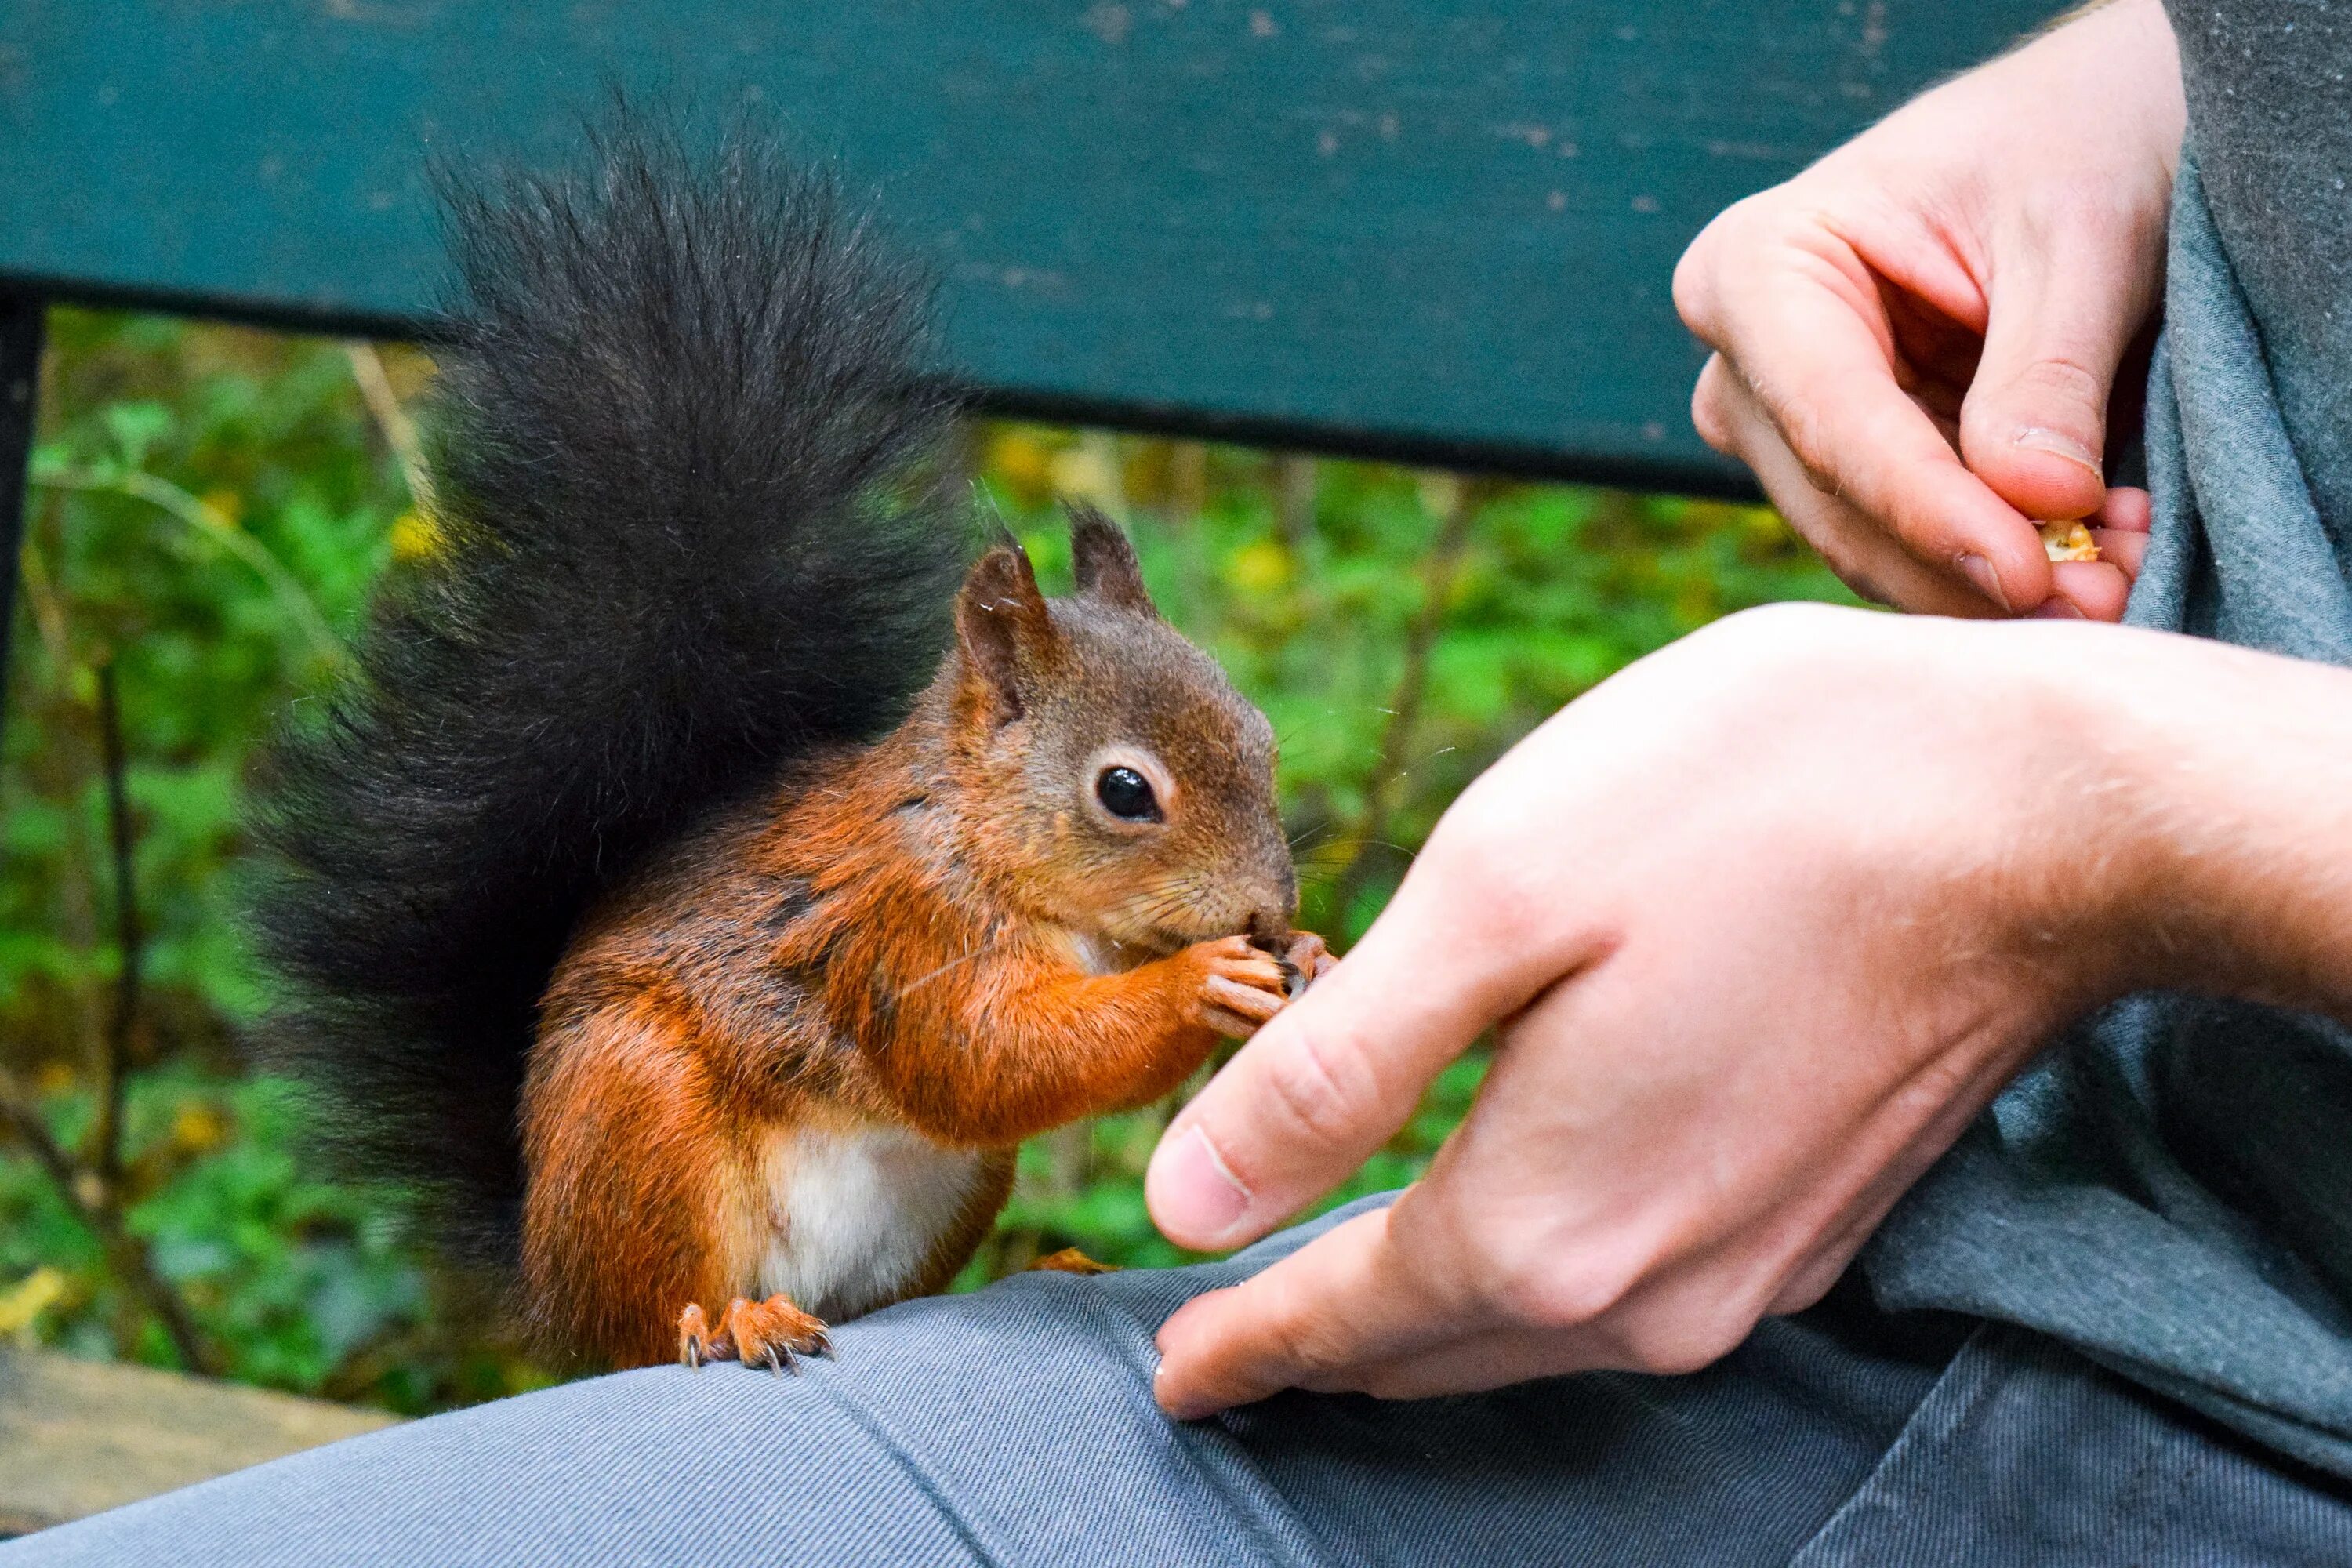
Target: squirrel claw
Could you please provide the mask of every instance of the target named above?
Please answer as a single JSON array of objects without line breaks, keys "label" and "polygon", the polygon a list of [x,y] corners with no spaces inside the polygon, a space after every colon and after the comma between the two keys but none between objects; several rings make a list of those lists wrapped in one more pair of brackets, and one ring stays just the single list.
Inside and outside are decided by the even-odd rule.
[{"label": "squirrel claw", "polygon": [[689,1303],[680,1314],[677,1325],[680,1363],[690,1370],[699,1370],[706,1360],[713,1358],[710,1347],[710,1335],[706,1317],[699,1305]]},{"label": "squirrel claw", "polygon": [[764,1363],[772,1375],[799,1373],[798,1357],[813,1354],[833,1354],[825,1323],[797,1308],[788,1297],[780,1294],[757,1302],[740,1297],[728,1304],[714,1331],[699,1304],[688,1304],[680,1313],[678,1323],[680,1363],[695,1369],[707,1362],[735,1360],[748,1367]]}]

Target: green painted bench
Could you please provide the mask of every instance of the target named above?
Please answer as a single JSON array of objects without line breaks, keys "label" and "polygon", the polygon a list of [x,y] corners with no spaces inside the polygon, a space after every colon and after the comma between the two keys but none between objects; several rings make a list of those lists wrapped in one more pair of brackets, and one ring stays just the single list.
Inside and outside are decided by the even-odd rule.
[{"label": "green painted bench", "polygon": [[1713,212],[1787,174],[1938,75],[1991,53],[2059,8],[2044,0],[685,0],[663,7],[543,0],[12,0],[0,9],[0,489],[14,504],[42,300],[110,301],[360,336],[412,332],[439,269],[425,159],[431,149],[520,154],[561,150],[609,81],[710,105],[757,100],[813,152],[836,154],[945,274],[954,363],[992,408],[1035,416],[1694,493],[1747,494],[1746,478],[1696,440],[1685,410],[1697,355],[1672,315],[1672,262]]}]

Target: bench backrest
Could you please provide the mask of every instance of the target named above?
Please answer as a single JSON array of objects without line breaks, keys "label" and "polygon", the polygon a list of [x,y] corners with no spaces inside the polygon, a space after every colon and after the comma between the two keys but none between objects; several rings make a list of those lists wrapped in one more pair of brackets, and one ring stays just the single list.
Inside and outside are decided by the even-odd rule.
[{"label": "bench backrest", "polygon": [[112,301],[352,333],[401,334],[425,307],[439,268],[425,153],[559,156],[610,83],[718,108],[751,98],[881,193],[886,212],[943,270],[955,363],[998,408],[1063,418],[1700,492],[1740,492],[1745,478],[1696,442],[1685,409],[1698,355],[1674,319],[1667,285],[1679,248],[1722,205],[1787,175],[1931,79],[1994,51],[2056,10],[2051,0],[675,0],[665,5],[520,0],[11,0],[0,8],[0,293]]}]

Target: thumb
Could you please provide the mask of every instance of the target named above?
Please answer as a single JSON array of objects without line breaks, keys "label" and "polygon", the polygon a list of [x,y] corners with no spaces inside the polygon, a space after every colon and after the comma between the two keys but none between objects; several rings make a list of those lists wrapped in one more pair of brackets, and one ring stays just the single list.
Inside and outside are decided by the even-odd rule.
[{"label": "thumb", "polygon": [[1346,959],[1263,1027],[1171,1123],[1152,1157],[1144,1185],[1150,1214],[1163,1234],[1181,1246],[1205,1251],[1236,1246],[1262,1235],[1350,1173],[1411,1117],[1428,1081],[1494,1022],[1517,1011],[1572,963],[1549,962],[1524,923],[1510,931],[1497,930],[1494,897],[1478,898],[1478,879],[1433,840],[1380,919]]},{"label": "thumb", "polygon": [[2027,517],[2043,520],[2080,518],[2096,511],[2105,493],[2103,466],[2107,409],[2118,364],[2152,305],[2154,283],[2145,276],[2144,248],[2136,243],[2074,232],[2072,238],[2047,233],[2016,247],[1990,302],[1983,352],[1962,409],[1959,437],[1964,459],[1991,490]]}]

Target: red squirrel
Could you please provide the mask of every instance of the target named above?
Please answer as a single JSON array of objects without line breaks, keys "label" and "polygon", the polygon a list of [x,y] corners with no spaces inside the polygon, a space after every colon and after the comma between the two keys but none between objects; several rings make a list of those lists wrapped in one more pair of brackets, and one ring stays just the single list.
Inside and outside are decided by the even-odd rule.
[{"label": "red squirrel", "polygon": [[261,774],[257,829],[273,855],[256,910],[259,942],[292,995],[271,1034],[350,1153],[420,1197],[468,1252],[518,1267],[528,1322],[542,1347],[619,1365],[730,1358],[778,1367],[829,1347],[824,1326],[946,1285],[975,1251],[1010,1194],[1015,1145],[1037,1131],[1169,1094],[1227,1037],[1245,1037],[1331,961],[1319,939],[1292,931],[1296,881],[1275,798],[1273,731],[1208,658],[1160,619],[1123,533],[1095,511],[1073,512],[1074,595],[1049,600],[1009,534],[970,564],[956,498],[926,480],[956,406],[929,370],[929,288],[824,176],[794,170],[742,129],[709,157],[625,117],[579,173],[445,181],[457,283],[441,320],[430,453],[436,552],[383,588],[352,681],[278,738]]}]

